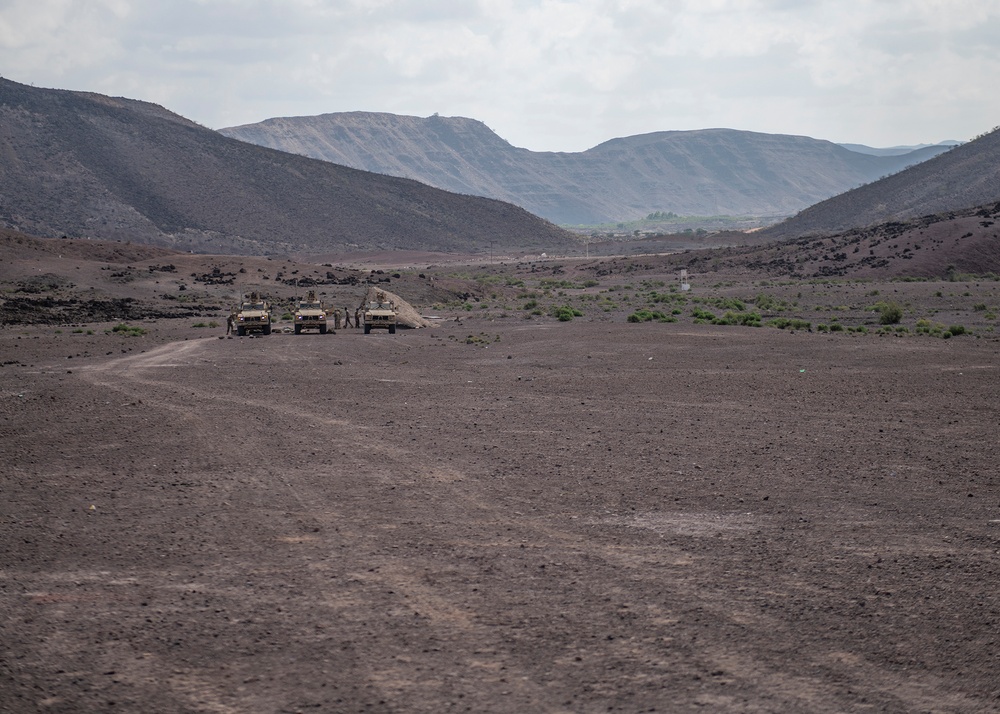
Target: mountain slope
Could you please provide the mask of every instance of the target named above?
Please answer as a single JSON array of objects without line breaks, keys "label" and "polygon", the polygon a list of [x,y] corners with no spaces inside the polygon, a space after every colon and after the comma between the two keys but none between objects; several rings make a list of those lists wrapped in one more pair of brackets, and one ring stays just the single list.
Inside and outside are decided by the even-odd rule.
[{"label": "mountain slope", "polygon": [[684,215],[788,215],[823,199],[928,158],[946,149],[930,147],[898,156],[875,156],[851,151],[830,142],[801,137],[763,134],[722,129],[654,133],[612,140],[581,153],[534,152],[512,146],[479,121],[458,117],[417,117],[375,113],[351,112],[307,117],[277,118],[258,123],[219,130],[222,134],[264,146],[389,175],[409,177],[444,189],[507,200],[560,224],[591,224],[635,220],[656,211],[670,211]]},{"label": "mountain slope", "polygon": [[827,234],[889,221],[906,220],[929,214],[954,211],[994,203],[1000,200],[1000,130],[995,130],[972,141],[952,149],[946,153],[894,175],[844,193],[812,206],[793,217],[763,232],[768,236],[779,239],[811,234]]},{"label": "mountain slope", "polygon": [[0,78],[0,224],[38,235],[68,235],[145,242],[198,251],[255,254],[296,251],[313,252],[406,248],[416,250],[459,251],[481,250],[494,241],[498,247],[553,249],[573,243],[571,236],[514,205],[446,192],[413,181],[383,176],[234,141],[157,106],[133,100],[70,91],[33,88]]}]

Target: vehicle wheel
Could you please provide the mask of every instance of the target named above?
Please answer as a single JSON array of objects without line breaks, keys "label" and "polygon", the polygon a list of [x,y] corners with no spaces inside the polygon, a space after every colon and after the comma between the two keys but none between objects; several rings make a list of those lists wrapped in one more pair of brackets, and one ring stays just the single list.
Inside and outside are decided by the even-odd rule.
[{"label": "vehicle wheel", "polygon": [[388,329],[390,335],[391,334],[395,334],[396,330],[396,326],[394,325],[390,325]]},{"label": "vehicle wheel", "polygon": [[319,334],[324,335],[327,333],[327,326],[325,325],[320,325],[319,328]]},{"label": "vehicle wheel", "polygon": [[371,329],[371,325],[367,324],[365,325],[364,326],[364,334],[370,334]]},{"label": "vehicle wheel", "polygon": [[270,325],[265,325],[263,329],[263,335],[270,335],[272,330]]},{"label": "vehicle wheel", "polygon": [[245,326],[239,325],[241,326],[237,326],[237,335],[240,336],[245,336],[246,334],[246,330]]},{"label": "vehicle wheel", "polygon": [[294,328],[294,334],[299,335],[297,334],[301,334],[301,327],[303,327],[299,324],[295,324],[293,330]]}]

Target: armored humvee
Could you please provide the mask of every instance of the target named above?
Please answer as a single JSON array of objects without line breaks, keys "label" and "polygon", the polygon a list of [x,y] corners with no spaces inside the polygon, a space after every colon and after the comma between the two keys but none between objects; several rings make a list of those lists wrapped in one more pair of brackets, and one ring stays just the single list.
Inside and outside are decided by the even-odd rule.
[{"label": "armored humvee", "polygon": [[387,329],[390,334],[394,334],[396,330],[397,318],[394,304],[388,300],[384,292],[380,291],[376,293],[376,300],[369,302],[364,311],[364,333],[369,335],[372,329]]},{"label": "armored humvee", "polygon": [[322,304],[317,298],[315,291],[310,290],[305,300],[299,302],[294,315],[294,334],[301,334],[302,330],[317,329],[321,335],[327,333],[327,314]]},{"label": "armored humvee", "polygon": [[244,336],[250,333],[259,333],[265,335],[271,335],[271,317],[269,304],[256,292],[252,292],[246,300],[242,301],[238,308],[234,308],[231,318],[238,336]]}]

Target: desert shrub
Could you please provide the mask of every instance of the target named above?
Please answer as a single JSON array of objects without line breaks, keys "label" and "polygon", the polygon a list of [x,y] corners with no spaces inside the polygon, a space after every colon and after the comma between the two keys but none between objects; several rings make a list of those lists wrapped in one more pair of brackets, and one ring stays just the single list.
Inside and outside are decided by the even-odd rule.
[{"label": "desert shrub", "polygon": [[724,297],[706,299],[708,300],[704,301],[722,310],[731,310],[741,312],[746,309],[744,302],[738,298]]},{"label": "desert shrub", "polygon": [[631,323],[636,323],[653,321],[669,323],[670,322],[677,322],[677,318],[664,314],[664,313],[643,308],[634,312],[627,317],[627,321]]},{"label": "desert shrub", "polygon": [[535,309],[538,305],[538,301],[531,299],[524,305],[523,310],[531,310]]},{"label": "desert shrub", "polygon": [[759,293],[754,300],[754,304],[760,309],[769,311],[777,308],[778,300],[772,296],[765,293]]},{"label": "desert shrub", "polygon": [[721,325],[733,325],[757,327],[761,327],[761,317],[759,313],[755,312],[739,312],[727,311],[722,317],[714,320],[712,324]]},{"label": "desert shrub", "polygon": [[840,332],[844,330],[844,326],[839,323],[832,323],[830,326],[830,332]]},{"label": "desert shrub", "polygon": [[901,306],[894,302],[884,302],[879,304],[879,308],[880,316],[879,320],[881,325],[890,325],[899,323],[903,315],[903,310]]},{"label": "desert shrub", "polygon": [[556,306],[552,308],[551,314],[560,321],[571,321],[575,317],[579,317],[583,316],[583,312],[568,305],[564,305],[562,306]]},{"label": "desert shrub", "polygon": [[710,311],[702,308],[697,307],[692,310],[692,315],[695,319],[695,323],[714,322],[718,317]]},{"label": "desert shrub", "polygon": [[962,325],[953,325],[949,326],[946,332],[952,336],[956,336],[966,334],[966,328]]},{"label": "desert shrub", "polygon": [[820,332],[828,332],[830,328],[825,324],[821,323],[817,325],[817,331]]},{"label": "desert shrub", "polygon": [[794,329],[811,330],[811,322],[794,318],[786,318],[782,317],[773,319],[767,322],[767,326],[775,327],[779,329],[785,329],[787,328]]},{"label": "desert shrub", "polygon": [[129,337],[144,336],[148,331],[143,328],[135,326],[130,326],[124,323],[121,323],[112,328],[111,333],[117,334]]},{"label": "desert shrub", "polygon": [[194,328],[204,328],[208,327],[207,323],[203,322],[198,322],[194,324],[191,326]]},{"label": "desert shrub", "polygon": [[973,310],[975,311],[979,311],[981,312],[986,311],[987,307],[988,306],[984,303],[978,303],[973,306]]},{"label": "desert shrub", "polygon": [[658,293],[654,291],[649,293],[648,298],[651,303],[663,303],[676,302],[680,304],[687,304],[687,297],[682,295],[668,292],[664,293]]}]

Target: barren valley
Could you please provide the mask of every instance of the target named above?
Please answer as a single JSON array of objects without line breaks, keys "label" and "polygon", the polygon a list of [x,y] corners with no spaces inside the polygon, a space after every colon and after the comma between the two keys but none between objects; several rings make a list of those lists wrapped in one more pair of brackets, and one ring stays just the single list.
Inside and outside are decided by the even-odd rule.
[{"label": "barren valley", "polygon": [[[689,274],[690,291],[680,290],[675,256],[448,263],[408,254],[406,264],[358,269],[290,260],[150,253],[138,246],[10,239],[2,275],[4,326],[0,333],[0,428],[4,458],[0,531],[0,710],[14,712],[485,712],[990,712],[1000,710],[997,639],[1000,622],[1000,489],[997,452],[1000,283],[990,276],[952,275],[952,280],[788,279],[719,270]],[[239,290],[254,282],[283,310],[310,280],[329,305],[353,306],[371,280],[416,306],[436,326],[390,334],[341,329],[335,334],[226,338],[225,313]],[[108,315],[91,309],[115,300],[124,313]],[[899,321],[881,320],[895,306]]]}]

